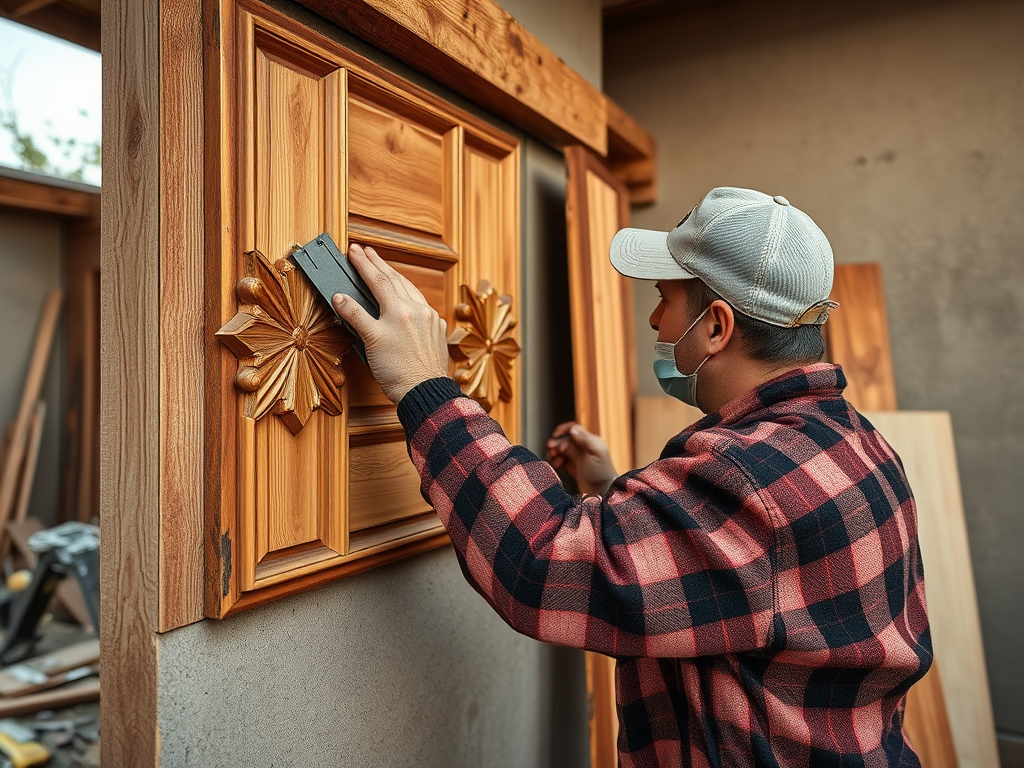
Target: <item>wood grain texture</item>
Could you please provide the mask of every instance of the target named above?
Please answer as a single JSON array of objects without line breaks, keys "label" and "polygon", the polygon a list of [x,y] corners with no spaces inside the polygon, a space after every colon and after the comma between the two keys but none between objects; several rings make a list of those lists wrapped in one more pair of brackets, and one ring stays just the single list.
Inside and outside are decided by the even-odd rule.
[{"label": "wood grain texture", "polygon": [[413,0],[361,0],[339,3],[328,0],[302,0],[302,4],[500,117],[557,147],[580,142],[604,156],[607,148],[605,97],[492,0],[436,0],[427,4]]},{"label": "wood grain texture", "polygon": [[614,176],[624,184],[629,192],[630,204],[635,205],[644,205],[657,202],[657,151],[655,139],[631,116],[610,98],[606,96],[608,143],[608,166]]},{"label": "wood grain texture", "polygon": [[[461,276],[479,257],[463,253],[466,147],[471,144],[497,172],[481,199],[489,214],[483,224],[512,235],[490,259],[518,280],[518,148],[513,139],[259,3],[240,0],[208,12],[207,29],[221,43],[207,58],[208,95],[204,106],[215,133],[208,144],[207,246],[206,291],[208,335],[257,304],[268,317],[287,304],[326,306],[319,297],[303,298],[290,273],[277,300],[255,301],[255,285],[234,290],[243,269],[241,254],[258,248],[273,270],[292,247],[328,230],[343,249],[352,240],[371,245],[411,281],[451,324]],[[242,361],[242,369],[230,354],[206,354],[209,397],[206,409],[207,615],[221,617],[326,581],[447,543],[447,535],[420,496],[395,411],[356,354],[341,353],[339,401],[331,407],[299,408],[298,390],[282,400],[275,391],[262,396],[260,367],[278,354],[264,333],[257,340],[247,326],[226,327],[220,337]],[[243,384],[280,416],[303,413],[293,428],[240,402],[234,390],[239,374],[256,369]],[[292,332],[285,345],[298,345]]]},{"label": "wood grain texture", "polygon": [[637,467],[643,467],[657,460],[669,440],[705,415],[699,409],[688,405],[666,395],[658,396],[639,396],[635,398],[634,415],[634,448]]},{"label": "wood grain texture", "polygon": [[[100,560],[101,655],[106,703],[101,712],[103,765],[156,766],[158,759],[156,700],[156,645],[153,633],[158,625],[160,498],[160,401],[159,273],[160,85],[159,3],[154,0],[105,0],[103,4],[104,188],[102,199],[101,266],[102,281],[101,342],[101,536],[103,543]],[[90,695],[98,696],[98,684]]]},{"label": "wood grain texture", "polygon": [[[566,149],[565,156],[568,173],[567,212],[569,272],[576,410],[576,420],[586,428],[605,437],[614,464],[620,473],[634,467],[632,415],[636,362],[632,345],[633,315],[631,286],[611,266],[608,255],[614,233],[628,224],[628,196],[625,189],[590,151],[577,145]],[[587,661],[592,765],[602,768],[615,765],[617,726],[615,712],[614,675],[609,669],[615,663],[605,657],[588,652]]]},{"label": "wood grain texture", "polygon": [[570,290],[577,420],[587,429],[601,434],[608,443],[614,465],[622,471],[633,466],[632,443],[632,410],[633,394],[629,371],[636,366],[630,356],[632,328],[631,286],[610,264],[608,253],[613,235],[629,221],[625,190],[592,153],[581,147],[571,147],[566,150],[568,172],[567,211]]},{"label": "wood grain texture", "polygon": [[32,488],[34,482],[46,413],[46,403],[39,400],[33,413],[29,427],[27,445],[22,469],[19,480],[18,496],[16,501],[11,519],[15,521],[23,521],[27,516]]},{"label": "wood grain texture", "polygon": [[922,766],[926,768],[958,768],[958,762],[938,665],[934,664],[925,677],[912,687],[907,695],[904,723],[904,732],[920,758]]},{"label": "wood grain texture", "polygon": [[848,382],[844,395],[858,410],[895,410],[897,405],[881,270],[881,265],[877,263],[836,264],[831,297],[841,305],[833,312],[823,328],[826,339],[826,356],[829,361],[842,365]]},{"label": "wood grain texture", "polygon": [[585,659],[586,666],[588,709],[590,724],[590,751],[592,768],[615,768],[619,765],[617,743],[619,724],[615,696],[615,659],[598,653],[588,652]]},{"label": "wood grain texture", "polygon": [[[46,710],[51,710],[100,699],[100,682],[96,679],[89,679],[70,684],[54,690],[31,694],[0,702],[0,717],[16,717]],[[106,754],[107,746],[101,746],[102,753]],[[139,762],[129,763],[134,766],[140,766]],[[108,698],[110,689],[106,688]]]},{"label": "wood grain texture", "polygon": [[[514,313],[521,316],[523,298],[520,287],[520,266],[519,151],[517,145],[506,140],[481,134],[471,127],[466,129],[463,163],[464,183],[462,199],[463,223],[463,257],[459,272],[461,284],[476,288],[485,280],[494,285],[497,293],[512,296]],[[521,398],[514,395],[510,400],[497,402],[489,413],[502,427],[507,437],[515,444],[520,440]],[[521,392],[522,363],[513,359],[510,367],[513,393]],[[517,324],[510,332],[511,340],[521,345],[520,329]]]},{"label": "wood grain texture", "polygon": [[31,421],[39,399],[49,362],[64,295],[59,289],[50,292],[44,302],[18,409],[0,473],[0,532],[4,529],[13,511],[17,498],[23,462],[28,448]]},{"label": "wood grain texture", "polygon": [[866,416],[900,456],[917,503],[919,538],[926,577],[926,591],[932,641],[958,761],[960,768],[985,768],[998,765],[998,754],[981,630],[950,417],[946,412],[868,412]]},{"label": "wood grain texture", "polygon": [[444,190],[451,185],[444,177],[453,170],[445,165],[446,146],[452,139],[449,130],[442,134],[423,126],[419,121],[386,111],[386,104],[372,103],[354,97],[350,100],[348,139],[349,161],[349,209],[351,213],[380,221],[385,221],[441,237],[450,229],[444,218],[452,211],[451,201],[445,199]]},{"label": "wood grain texture", "polygon": [[0,206],[39,211],[74,217],[88,217],[92,211],[95,194],[54,185],[11,177],[0,173]]},{"label": "wood grain texture", "polygon": [[[160,117],[160,519],[158,630],[162,632],[200,620],[204,614],[204,576],[202,568],[204,544],[203,472],[205,457],[205,425],[202,382],[204,377],[204,324],[203,307],[205,244],[205,217],[203,163],[204,136],[202,91],[196,86],[203,81],[202,16],[201,0],[161,4]],[[88,509],[82,498],[78,507]],[[83,479],[89,470],[83,466]]]}]

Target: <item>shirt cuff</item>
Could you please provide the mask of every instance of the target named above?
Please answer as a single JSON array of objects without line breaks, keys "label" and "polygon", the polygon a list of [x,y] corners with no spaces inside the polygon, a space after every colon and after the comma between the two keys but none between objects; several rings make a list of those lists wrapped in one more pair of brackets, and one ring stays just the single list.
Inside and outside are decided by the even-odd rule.
[{"label": "shirt cuff", "polygon": [[441,406],[455,398],[464,396],[458,384],[452,379],[448,377],[438,377],[423,382],[408,392],[398,404],[397,413],[407,436],[410,440],[422,424]]}]

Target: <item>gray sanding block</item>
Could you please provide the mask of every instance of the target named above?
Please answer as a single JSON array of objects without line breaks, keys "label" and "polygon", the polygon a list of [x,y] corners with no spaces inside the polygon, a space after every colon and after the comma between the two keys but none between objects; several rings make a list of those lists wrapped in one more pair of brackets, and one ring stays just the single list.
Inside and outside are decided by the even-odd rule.
[{"label": "gray sanding block", "polygon": [[[341,252],[329,234],[324,232],[312,241],[298,248],[289,256],[289,260],[306,274],[319,292],[333,308],[332,299],[334,294],[341,293],[352,298],[375,319],[379,319],[380,311],[379,306],[372,293],[345,254]],[[356,350],[362,359],[366,362],[365,347],[357,333],[346,324],[356,341]]]}]

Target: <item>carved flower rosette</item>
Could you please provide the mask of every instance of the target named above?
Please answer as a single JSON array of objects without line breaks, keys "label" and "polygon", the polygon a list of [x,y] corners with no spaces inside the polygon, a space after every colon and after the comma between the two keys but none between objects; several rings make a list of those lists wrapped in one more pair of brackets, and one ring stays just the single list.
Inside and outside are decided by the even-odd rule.
[{"label": "carved flower rosette", "polygon": [[341,387],[346,383],[340,360],[353,344],[351,336],[337,323],[334,312],[314,290],[306,277],[285,259],[272,263],[261,252],[253,250],[245,254],[246,276],[241,279],[236,289],[240,305],[237,314],[215,334],[240,361],[235,386],[245,394],[245,416],[258,420],[270,413],[277,414],[293,435],[301,431],[317,408],[334,417],[343,411]]},{"label": "carved flower rosette", "polygon": [[468,285],[461,285],[461,302],[455,309],[455,319],[464,325],[450,334],[448,341],[449,353],[456,365],[455,378],[465,394],[475,400],[489,413],[498,401],[511,402],[513,394],[512,362],[522,351],[511,333],[518,320],[512,313],[512,298],[507,295],[500,295],[488,281],[482,281],[475,293]]}]

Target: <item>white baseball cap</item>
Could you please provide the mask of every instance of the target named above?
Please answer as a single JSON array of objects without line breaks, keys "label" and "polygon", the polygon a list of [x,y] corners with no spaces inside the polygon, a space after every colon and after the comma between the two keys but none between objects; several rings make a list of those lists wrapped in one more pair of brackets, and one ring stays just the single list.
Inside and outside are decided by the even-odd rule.
[{"label": "white baseball cap", "polygon": [[610,246],[610,260],[615,269],[627,277],[650,280],[699,279],[741,313],[770,324],[785,327],[824,323],[838,304],[829,300],[834,270],[832,247],[821,230],[807,214],[792,206],[784,196],[773,197],[754,190],[726,187],[712,189],[671,232],[627,228],[617,232]]}]

